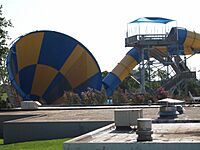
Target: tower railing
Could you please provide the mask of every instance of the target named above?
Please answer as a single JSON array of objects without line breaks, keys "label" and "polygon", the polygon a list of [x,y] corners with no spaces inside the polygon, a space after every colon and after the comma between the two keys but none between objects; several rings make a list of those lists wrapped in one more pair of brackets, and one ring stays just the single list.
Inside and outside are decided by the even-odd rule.
[{"label": "tower railing", "polygon": [[159,46],[164,45],[171,44],[175,43],[174,39],[168,38],[168,34],[137,34],[139,35],[135,35],[125,38],[125,46],[128,47],[134,47],[138,45],[138,44],[141,45],[147,46],[145,45],[152,46]]}]

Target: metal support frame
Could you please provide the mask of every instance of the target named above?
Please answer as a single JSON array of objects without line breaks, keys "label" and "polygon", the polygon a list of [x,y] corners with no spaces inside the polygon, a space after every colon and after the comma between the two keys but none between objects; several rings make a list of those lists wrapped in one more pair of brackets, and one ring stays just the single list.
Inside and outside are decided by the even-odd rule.
[{"label": "metal support frame", "polygon": [[[170,80],[170,79],[174,79],[172,77],[182,72],[179,67],[181,66],[182,67],[187,69],[188,71],[186,64],[186,57],[184,57],[184,60],[180,60],[182,59],[178,56],[174,55],[170,55],[169,53],[165,54],[161,52],[160,52],[153,47],[155,44],[156,43],[159,45],[165,45],[174,44],[174,42],[173,40],[171,44],[170,41],[165,38],[157,38],[157,36],[156,35],[152,35],[152,37],[149,35],[139,35],[139,38],[137,34],[136,36],[128,37],[126,40],[127,45],[131,46],[132,47],[139,46],[140,50],[140,55],[141,61],[139,65],[140,73],[140,93],[143,94],[146,92],[145,86],[145,82],[147,78],[149,82],[151,81],[151,70],[156,70],[151,68],[156,68],[159,70],[163,70],[163,69],[167,71],[167,76],[166,81],[162,82],[164,83]],[[153,54],[157,61],[150,61],[150,59],[152,56]],[[148,71],[149,75],[150,76],[146,77],[146,71]],[[151,53],[151,51],[154,51],[154,53]],[[153,37],[156,36],[156,38]],[[184,82],[182,81],[181,81],[182,83]]]},{"label": "metal support frame", "polygon": [[141,92],[141,94],[144,94],[145,92],[145,68],[144,57],[144,53],[145,49],[143,47],[141,50],[141,63],[140,67],[141,71],[141,80],[140,78],[141,82],[140,86]]}]

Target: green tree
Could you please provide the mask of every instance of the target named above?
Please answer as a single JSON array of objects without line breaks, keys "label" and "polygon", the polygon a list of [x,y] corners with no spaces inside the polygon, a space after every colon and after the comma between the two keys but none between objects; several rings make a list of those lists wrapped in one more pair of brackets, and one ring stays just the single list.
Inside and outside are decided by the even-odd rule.
[{"label": "green tree", "polygon": [[123,91],[128,90],[129,91],[133,91],[131,92],[137,91],[135,90],[139,88],[139,83],[137,83],[130,75],[126,77],[119,86]]},{"label": "green tree", "polygon": [[200,94],[200,81],[199,81],[195,79],[192,79],[188,81],[188,90],[195,96],[199,96]]},{"label": "green tree", "polygon": [[3,6],[1,4],[0,7],[0,84],[4,83],[8,83],[8,78],[6,66],[6,58],[8,53],[8,49],[7,40],[10,39],[8,33],[7,28],[9,27],[13,27],[11,21],[12,20],[8,20],[4,17],[3,16],[2,10]]},{"label": "green tree", "polygon": [[108,75],[108,71],[103,71],[102,73],[102,77],[103,79]]},{"label": "green tree", "polygon": [[166,80],[168,77],[167,71],[159,69],[158,68],[157,75],[160,79],[161,80]]},{"label": "green tree", "polygon": [[8,53],[8,49],[7,40],[9,40],[10,39],[8,33],[7,28],[12,27],[13,27],[11,21],[6,19],[7,18],[3,17],[2,9],[3,7],[4,6],[0,5],[0,108],[4,108],[7,107],[7,103],[6,92],[7,92],[6,88],[8,84],[8,75],[6,65],[6,58]]}]

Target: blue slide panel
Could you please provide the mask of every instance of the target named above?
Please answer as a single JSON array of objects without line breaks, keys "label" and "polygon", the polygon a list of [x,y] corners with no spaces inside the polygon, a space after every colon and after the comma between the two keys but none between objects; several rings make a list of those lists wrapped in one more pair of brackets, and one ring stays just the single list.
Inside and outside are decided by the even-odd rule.
[{"label": "blue slide panel", "polygon": [[105,87],[107,96],[112,96],[113,92],[116,88],[121,82],[121,81],[116,75],[111,72],[103,79],[103,83]]}]

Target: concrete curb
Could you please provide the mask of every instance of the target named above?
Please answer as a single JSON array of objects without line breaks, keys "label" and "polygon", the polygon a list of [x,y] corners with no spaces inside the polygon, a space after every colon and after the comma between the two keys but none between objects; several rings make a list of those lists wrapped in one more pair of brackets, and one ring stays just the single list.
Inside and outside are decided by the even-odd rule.
[{"label": "concrete curb", "polygon": [[200,123],[200,120],[180,120],[166,119],[156,119],[151,121],[153,122],[151,123]]}]

